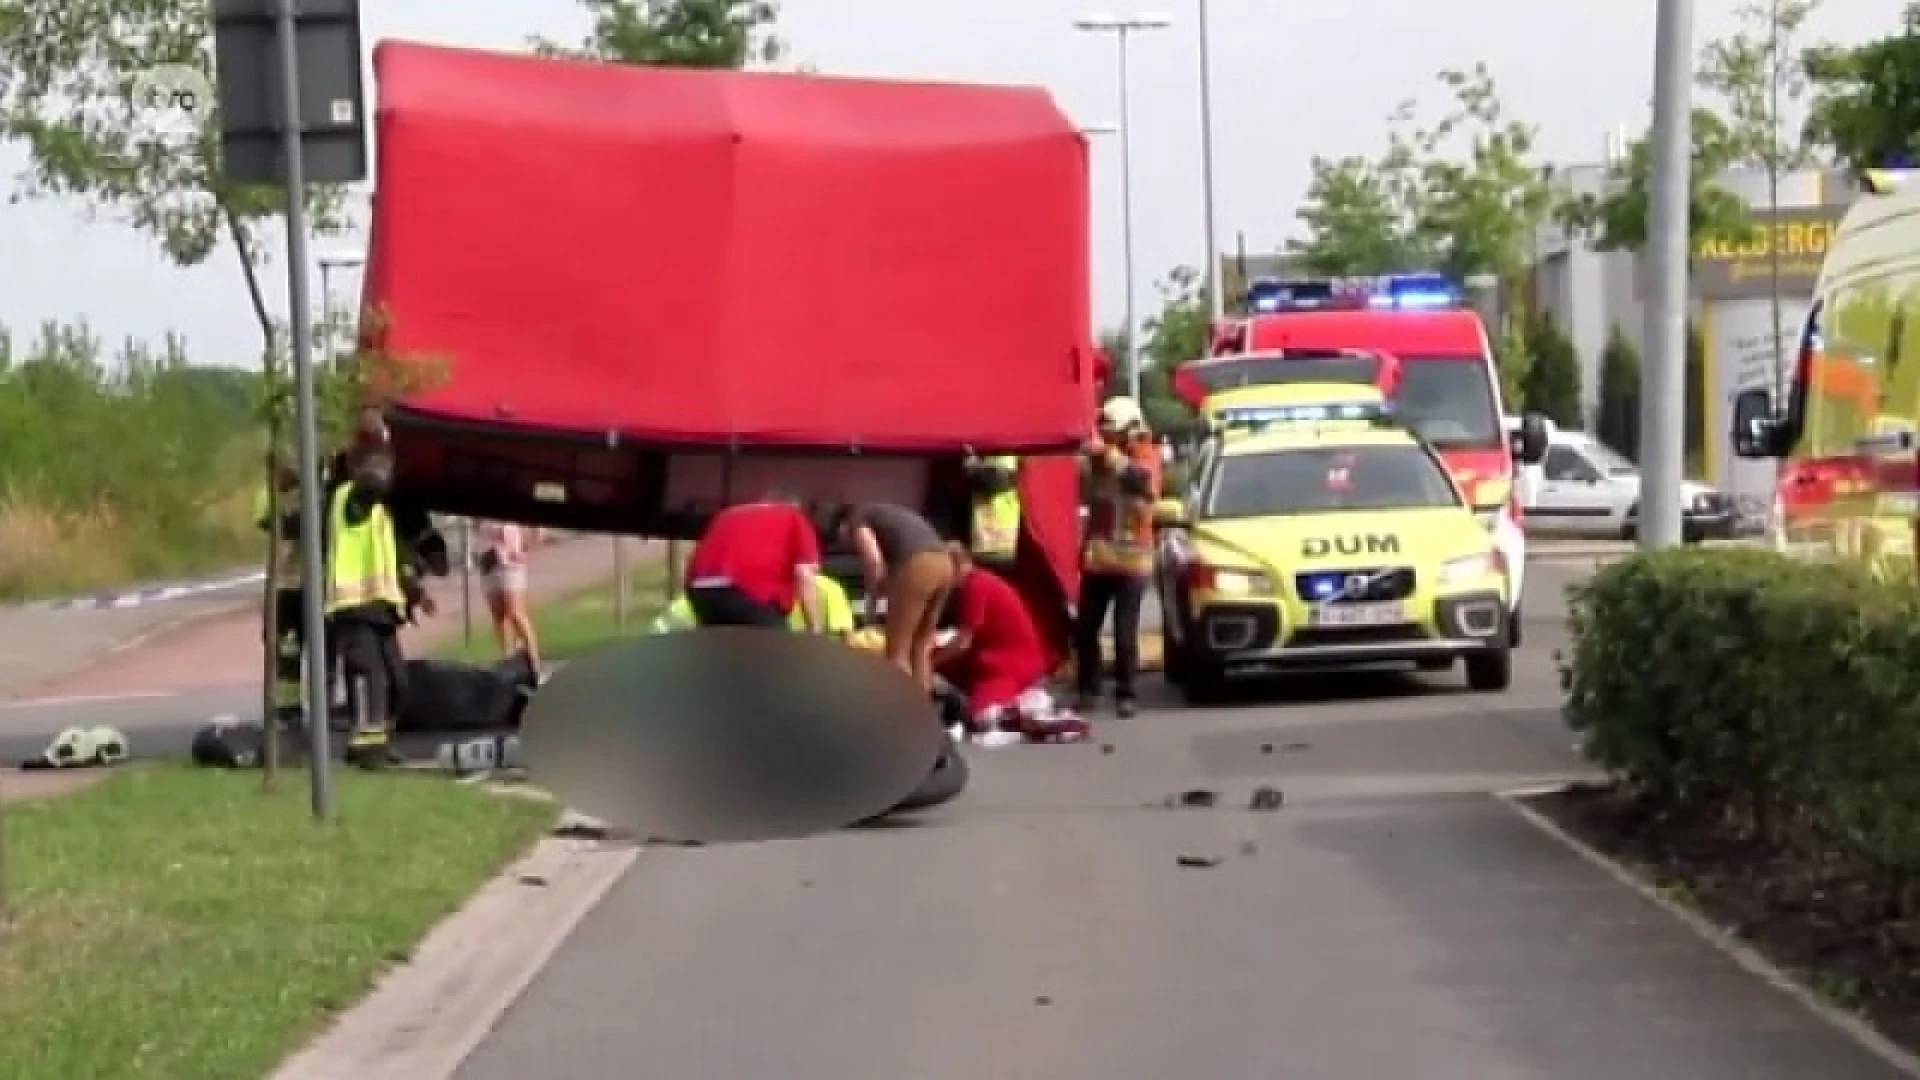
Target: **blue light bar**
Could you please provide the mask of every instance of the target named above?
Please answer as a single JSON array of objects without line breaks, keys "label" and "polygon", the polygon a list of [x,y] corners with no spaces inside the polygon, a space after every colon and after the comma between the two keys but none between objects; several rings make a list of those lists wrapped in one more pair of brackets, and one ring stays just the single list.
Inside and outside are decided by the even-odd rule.
[{"label": "blue light bar", "polygon": [[1444,275],[1429,271],[1317,279],[1258,279],[1249,286],[1246,296],[1247,308],[1255,315],[1363,306],[1376,310],[1449,310],[1465,305],[1465,293]]},{"label": "blue light bar", "polygon": [[1255,406],[1222,409],[1216,415],[1219,426],[1236,429],[1254,429],[1289,424],[1303,424],[1341,422],[1379,422],[1390,416],[1392,407],[1383,403],[1316,403],[1284,406]]},{"label": "blue light bar", "polygon": [[1250,311],[1261,314],[1322,309],[1334,305],[1339,298],[1334,281],[1326,279],[1282,279],[1266,278],[1254,281],[1247,291],[1247,305]]}]

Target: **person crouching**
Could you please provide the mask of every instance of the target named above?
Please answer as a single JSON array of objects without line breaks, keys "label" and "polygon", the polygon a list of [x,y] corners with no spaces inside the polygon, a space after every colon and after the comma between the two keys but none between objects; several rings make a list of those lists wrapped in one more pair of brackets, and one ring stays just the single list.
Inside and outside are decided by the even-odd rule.
[{"label": "person crouching", "polygon": [[955,580],[953,636],[935,650],[935,664],[943,676],[968,699],[971,734],[978,743],[991,746],[1024,742],[1069,742],[1087,738],[1089,727],[1076,713],[1058,707],[1045,687],[1051,665],[1038,629],[1018,592],[1002,578],[977,566],[964,545],[949,546]]}]

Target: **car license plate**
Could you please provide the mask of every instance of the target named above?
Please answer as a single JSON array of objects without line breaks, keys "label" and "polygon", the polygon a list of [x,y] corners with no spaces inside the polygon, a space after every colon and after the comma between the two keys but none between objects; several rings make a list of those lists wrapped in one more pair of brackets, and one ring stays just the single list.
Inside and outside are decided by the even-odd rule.
[{"label": "car license plate", "polygon": [[1380,603],[1338,604],[1321,604],[1311,610],[1311,624],[1317,627],[1368,627],[1399,624],[1407,621],[1404,605],[1397,602]]}]

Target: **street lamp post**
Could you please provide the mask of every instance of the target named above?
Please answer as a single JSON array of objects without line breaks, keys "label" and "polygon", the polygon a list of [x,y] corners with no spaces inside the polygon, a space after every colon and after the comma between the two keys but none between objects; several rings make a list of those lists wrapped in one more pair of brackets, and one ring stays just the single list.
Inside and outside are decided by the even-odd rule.
[{"label": "street lamp post", "polygon": [[1117,43],[1119,113],[1118,132],[1121,144],[1121,196],[1123,207],[1123,259],[1125,278],[1125,314],[1127,333],[1127,364],[1130,396],[1139,401],[1141,394],[1140,328],[1138,321],[1133,222],[1130,92],[1129,87],[1129,37],[1136,33],[1165,29],[1172,25],[1171,17],[1161,14],[1142,14],[1130,16],[1095,14],[1076,19],[1074,25],[1079,31],[1114,34]]},{"label": "street lamp post", "polygon": [[1211,73],[1209,0],[1197,0],[1197,25],[1199,48],[1199,91],[1201,134],[1201,154],[1203,177],[1203,221],[1205,233],[1206,285],[1212,318],[1219,320],[1225,311],[1221,285],[1221,260],[1217,230]]},{"label": "street lamp post", "polygon": [[1651,282],[1645,313],[1646,365],[1640,408],[1640,461],[1643,473],[1638,538],[1640,548],[1676,547],[1682,540],[1685,421],[1685,372],[1689,239],[1693,0],[1659,0],[1656,13],[1654,94],[1647,261]]}]

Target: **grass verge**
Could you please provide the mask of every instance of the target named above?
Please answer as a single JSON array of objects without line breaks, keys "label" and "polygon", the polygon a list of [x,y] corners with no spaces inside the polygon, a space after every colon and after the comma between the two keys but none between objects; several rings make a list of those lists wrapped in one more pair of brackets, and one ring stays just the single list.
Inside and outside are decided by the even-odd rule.
[{"label": "grass verge", "polygon": [[[551,664],[583,655],[611,641],[641,634],[664,606],[667,570],[663,563],[653,560],[629,570],[629,608],[624,626],[620,623],[616,584],[610,580],[533,605],[532,613],[544,663]],[[433,650],[442,659],[488,665],[498,654],[489,627],[479,626],[471,642],[456,638]]]},{"label": "grass verge", "polygon": [[259,563],[264,550],[263,538],[253,523],[251,493],[240,491],[205,503],[195,514],[157,513],[145,516],[117,513],[105,505],[83,512],[63,512],[15,501],[0,502],[0,602],[42,599],[178,576],[225,571]]},{"label": "grass verge", "polygon": [[0,1072],[10,1080],[113,1077],[119,1080],[253,1080],[266,1074],[334,1012],[355,1002],[383,970],[404,959],[426,932],[553,823],[553,808],[435,779],[338,773],[340,821],[325,827],[310,823],[303,784],[264,796],[255,775],[155,765],[133,767],[101,784],[64,798],[10,804],[4,809],[17,911],[16,924],[0,936]]}]

